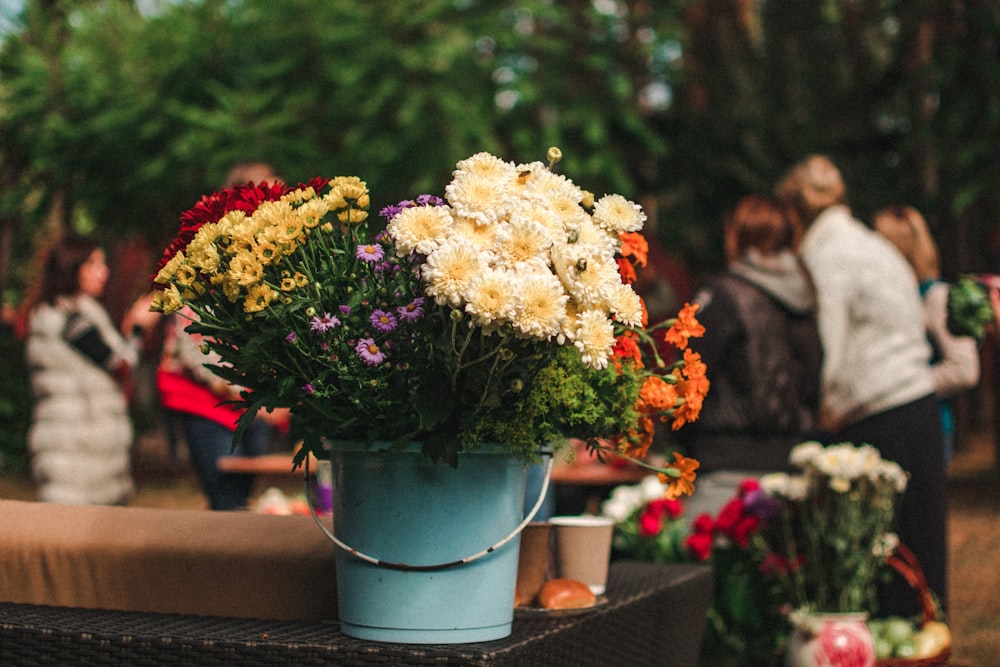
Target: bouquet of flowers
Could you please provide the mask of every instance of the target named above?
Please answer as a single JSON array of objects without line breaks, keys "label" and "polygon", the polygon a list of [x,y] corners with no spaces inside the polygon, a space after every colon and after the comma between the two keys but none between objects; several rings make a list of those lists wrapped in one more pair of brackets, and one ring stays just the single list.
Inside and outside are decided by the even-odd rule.
[{"label": "bouquet of flowers", "polygon": [[754,539],[764,555],[763,567],[779,584],[783,597],[793,606],[815,612],[852,612],[873,610],[875,603],[875,583],[898,542],[891,529],[897,503],[906,487],[907,475],[897,463],[882,458],[879,451],[872,446],[841,443],[825,447],[815,442],[806,442],[793,449],[790,458],[791,463],[802,470],[802,476],[775,474],[761,478],[761,486],[770,498],[780,501],[775,518],[764,524]]},{"label": "bouquet of flowers", "polygon": [[[639,206],[616,194],[596,198],[553,170],[560,151],[550,148],[549,163],[515,164],[482,152],[459,162],[443,198],[426,194],[382,209],[383,223],[369,230],[371,200],[366,184],[357,177],[319,178],[297,186],[250,184],[212,193],[182,216],[180,234],[161,259],[154,282],[160,289],[153,307],[167,314],[185,308],[194,314],[188,330],[201,335],[222,360],[213,371],[244,389],[245,426],[257,409],[290,408],[305,445],[299,452],[324,456],[322,438],[421,444],[427,457],[456,465],[458,451],[497,441],[528,462],[534,460],[541,447],[573,436],[638,460],[646,454],[655,421],[670,421],[675,429],[698,416],[708,384],[700,357],[687,348],[688,338],[702,332],[690,305],[675,320],[647,328],[645,309],[628,278],[646,260],[640,230],[646,217]],[[657,469],[674,493],[690,492],[697,463],[675,454],[674,463]],[[655,334],[683,351],[677,362],[667,368],[656,351]]]},{"label": "bouquet of flowers", "polygon": [[668,498],[666,485],[657,477],[652,475],[643,479],[639,484],[617,486],[602,504],[601,513],[615,521],[612,545],[617,552],[639,560],[665,563],[687,561],[685,541],[688,531],[683,516],[683,506],[680,500]]},{"label": "bouquet of flowers", "polygon": [[988,324],[994,320],[994,314],[989,295],[989,289],[998,285],[1000,281],[994,276],[981,276],[963,275],[956,282],[949,285],[948,292],[946,325],[950,333],[956,336],[970,336],[981,341],[986,334]]},{"label": "bouquet of flowers", "polygon": [[766,554],[759,547],[759,534],[763,526],[778,515],[781,501],[767,495],[756,478],[747,478],[741,482],[735,495],[722,507],[716,518],[704,513],[695,518],[685,544],[691,559],[712,564],[715,581],[703,648],[704,657],[713,664],[728,665],[758,665],[777,664],[782,643],[787,631],[785,602],[781,591],[765,573]]}]

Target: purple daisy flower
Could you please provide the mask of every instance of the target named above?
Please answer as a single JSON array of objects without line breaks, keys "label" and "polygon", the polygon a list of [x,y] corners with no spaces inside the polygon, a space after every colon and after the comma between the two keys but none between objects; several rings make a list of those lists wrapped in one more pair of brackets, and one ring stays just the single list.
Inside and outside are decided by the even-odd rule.
[{"label": "purple daisy flower", "polygon": [[367,337],[358,341],[355,350],[363,362],[371,366],[376,366],[382,363],[386,357],[385,352],[384,354],[372,337]]},{"label": "purple daisy flower", "polygon": [[777,515],[780,510],[781,504],[780,500],[767,495],[764,491],[759,489],[748,492],[744,498],[744,504],[748,513],[762,520],[767,520],[772,518]]},{"label": "purple daisy flower", "polygon": [[374,243],[367,244],[358,244],[355,257],[369,263],[380,262],[384,256],[384,252],[380,244]]},{"label": "purple daisy flower", "polygon": [[297,339],[297,335],[294,331],[289,333],[288,333],[285,338],[286,342],[290,343],[294,343]]},{"label": "purple daisy flower", "polygon": [[340,311],[342,315],[347,315],[351,313],[351,306],[347,305],[340,305],[339,307],[339,311]]},{"label": "purple daisy flower", "polygon": [[316,333],[324,333],[340,325],[341,321],[336,317],[327,312],[320,316],[315,316],[310,319],[310,330]]},{"label": "purple daisy flower", "polygon": [[402,211],[404,207],[400,205],[388,205],[381,209],[379,215],[387,220],[391,220]]},{"label": "purple daisy flower", "polygon": [[421,194],[416,199],[416,203],[421,206],[433,205],[434,206],[440,206],[444,204],[444,200],[437,196],[428,194]]},{"label": "purple daisy flower", "polygon": [[391,332],[397,327],[398,323],[396,317],[391,313],[377,308],[370,316],[370,322],[378,331],[385,332]]},{"label": "purple daisy flower", "polygon": [[313,385],[311,383],[307,383],[301,387],[305,394],[311,395],[315,393],[315,389]]},{"label": "purple daisy flower", "polygon": [[397,308],[397,312],[400,320],[409,323],[415,322],[421,319],[424,314],[424,297],[415,297],[411,303]]}]

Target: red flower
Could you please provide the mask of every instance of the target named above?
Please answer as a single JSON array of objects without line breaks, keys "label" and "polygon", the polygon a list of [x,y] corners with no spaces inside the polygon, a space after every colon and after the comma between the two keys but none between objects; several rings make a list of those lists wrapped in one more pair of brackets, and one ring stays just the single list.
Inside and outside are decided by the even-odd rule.
[{"label": "red flower", "polygon": [[670,519],[675,519],[679,517],[683,511],[683,507],[680,501],[675,499],[670,499],[662,498],[654,500],[649,503],[649,507],[661,515],[665,515]]},{"label": "red flower", "polygon": [[251,183],[234,186],[204,196],[190,209],[180,215],[180,229],[178,235],[165,250],[154,272],[153,277],[159,272],[176,253],[185,249],[197,232],[204,224],[216,222],[230,212],[240,210],[251,216],[264,201],[278,201],[283,195],[296,189],[311,187],[318,191],[328,183],[328,178],[317,177],[312,179],[306,184],[300,184],[294,188],[279,182],[269,183],[263,182],[258,185]]},{"label": "red flower", "polygon": [[618,336],[612,349],[612,360],[617,364],[626,359],[631,360],[634,365],[639,368],[643,367],[642,353],[634,335],[625,334]]},{"label": "red flower", "polygon": [[735,528],[744,515],[744,504],[741,498],[732,498],[723,508],[719,514],[716,525],[716,531],[733,538]]},{"label": "red flower", "polygon": [[751,515],[744,515],[738,523],[733,528],[731,535],[734,540],[739,547],[745,548],[749,545],[750,537],[755,533],[759,526],[760,522],[758,518]]},{"label": "red flower", "polygon": [[786,557],[775,554],[768,554],[759,566],[760,573],[767,574],[787,575],[796,571],[801,567],[804,562],[804,557],[799,556],[794,563],[789,562]]},{"label": "red flower", "polygon": [[693,532],[698,533],[707,533],[711,534],[714,530],[714,522],[711,516],[707,513],[702,513],[693,521],[692,528]]},{"label": "red flower", "polygon": [[738,497],[743,498],[749,493],[760,490],[760,486],[759,479],[750,477],[752,478],[746,478],[740,482],[738,489]]},{"label": "red flower", "polygon": [[689,553],[696,559],[700,561],[706,561],[710,557],[712,548],[712,534],[704,532],[695,532],[688,536],[685,541],[685,545]]},{"label": "red flower", "polygon": [[646,510],[640,515],[638,523],[638,533],[641,538],[652,538],[659,534],[662,528],[662,514],[652,510],[647,506]]}]

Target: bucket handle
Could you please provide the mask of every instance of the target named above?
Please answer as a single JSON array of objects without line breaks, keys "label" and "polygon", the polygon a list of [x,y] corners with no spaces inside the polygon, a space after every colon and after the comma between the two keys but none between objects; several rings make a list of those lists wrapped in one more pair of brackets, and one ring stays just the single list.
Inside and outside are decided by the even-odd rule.
[{"label": "bucket handle", "polygon": [[389,569],[421,572],[443,570],[473,562],[501,548],[520,533],[535,517],[543,504],[550,482],[554,459],[552,453],[546,453],[545,472],[539,496],[530,512],[508,535],[489,547],[464,558],[444,563],[425,565],[412,565],[381,560],[363,553],[345,543],[323,524],[315,509],[310,493],[309,456],[305,457],[305,464],[304,468],[306,499],[312,517],[321,530],[336,546],[355,557],[377,566]]}]

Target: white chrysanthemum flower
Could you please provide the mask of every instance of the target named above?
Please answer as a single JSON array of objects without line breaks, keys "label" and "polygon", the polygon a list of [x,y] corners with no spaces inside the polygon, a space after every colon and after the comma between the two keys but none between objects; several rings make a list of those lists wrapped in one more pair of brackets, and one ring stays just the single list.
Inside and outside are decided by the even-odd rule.
[{"label": "white chrysanthemum flower", "polygon": [[637,485],[621,485],[613,489],[609,497],[601,506],[602,514],[613,519],[617,524],[627,520],[637,510],[645,504],[643,493]]},{"label": "white chrysanthemum flower", "polygon": [[895,552],[900,543],[897,533],[888,532],[875,539],[872,550],[872,555],[878,558],[883,559],[889,556]]},{"label": "white chrysanthemum flower", "polygon": [[449,238],[453,222],[451,209],[445,206],[417,206],[405,208],[387,224],[387,231],[395,241],[396,251],[399,256],[405,256],[414,251],[426,255],[430,254]]},{"label": "white chrysanthemum flower", "polygon": [[481,152],[458,162],[456,166],[455,175],[473,175],[500,182],[508,182],[516,176],[516,171],[512,163],[507,162],[487,152]]},{"label": "white chrysanthemum flower", "polygon": [[769,496],[778,497],[787,497],[787,491],[790,484],[790,475],[780,472],[778,473],[770,473],[763,475],[759,478],[760,489]]},{"label": "white chrysanthemum flower", "polygon": [[443,244],[428,256],[422,270],[422,276],[426,284],[426,293],[433,297],[438,304],[449,304],[458,308],[463,304],[466,292],[475,277],[484,271],[486,267],[480,251],[471,244],[456,239]]},{"label": "white chrysanthemum flower", "polygon": [[562,281],[567,291],[581,309],[599,308],[607,311],[611,290],[622,284],[617,264],[608,260],[595,247],[578,244],[569,244],[562,246],[554,246],[552,250],[552,264],[557,274]]},{"label": "white chrysanthemum flower", "polygon": [[506,218],[512,201],[511,188],[509,183],[470,173],[456,172],[455,178],[445,187],[445,197],[459,216],[471,218],[482,224],[494,224]]},{"label": "white chrysanthemum flower", "polygon": [[583,363],[593,368],[606,368],[615,342],[613,324],[601,310],[588,310],[581,313],[573,338],[574,344],[580,352]]},{"label": "white chrysanthemum flower", "polygon": [[488,250],[492,251],[496,244],[496,240],[498,225],[488,225],[480,224],[473,219],[459,217],[452,223],[451,233],[454,238],[461,239],[470,243],[482,250]]},{"label": "white chrysanthemum flower", "polygon": [[610,258],[614,257],[619,249],[621,242],[616,232],[612,232],[602,228],[596,224],[590,216],[584,215],[574,222],[576,243],[595,248],[595,252],[598,252]]},{"label": "white chrysanthemum flower", "polygon": [[545,228],[540,223],[514,214],[509,223],[498,226],[495,247],[495,251],[501,265],[510,269],[515,269],[518,265],[528,262],[541,262],[542,266],[549,267],[549,251],[552,245],[551,237],[547,234]]},{"label": "white chrysanthemum flower", "polygon": [[642,326],[642,315],[643,311],[640,297],[631,286],[623,283],[619,283],[609,288],[607,299],[610,311],[615,315],[615,319],[627,326],[637,328]]},{"label": "white chrysanthemum flower", "polygon": [[807,479],[801,476],[790,476],[785,496],[792,502],[801,502],[805,500],[809,491],[809,487]]},{"label": "white chrysanthemum flower", "polygon": [[650,501],[661,499],[664,497],[667,487],[659,479],[656,475],[648,475],[642,479],[639,485],[643,500],[643,504]]},{"label": "white chrysanthemum flower", "polygon": [[541,162],[534,162],[520,165],[515,168],[518,173],[530,172],[530,177],[525,180],[523,193],[526,199],[549,201],[558,200],[566,200],[575,204],[578,208],[583,198],[583,193],[582,189],[565,176],[551,171]]},{"label": "white chrysanthemum flower", "polygon": [[466,300],[465,311],[470,314],[476,326],[488,328],[504,324],[512,320],[516,313],[517,301],[514,289],[515,282],[507,271],[490,269],[474,276],[466,292]]},{"label": "white chrysanthemum flower", "polygon": [[805,467],[822,451],[823,447],[818,441],[807,441],[795,446],[791,451],[789,457],[789,462],[794,466],[801,469]]},{"label": "white chrysanthemum flower", "polygon": [[851,490],[851,479],[846,477],[837,475],[838,476],[832,476],[829,481],[829,488],[836,493],[844,494]]},{"label": "white chrysanthemum flower", "polygon": [[548,340],[560,333],[565,314],[565,304],[568,299],[558,278],[549,271],[535,271],[527,275],[519,277],[516,286],[518,297],[518,308],[512,323],[515,330],[524,336],[540,340]]},{"label": "white chrysanthemum flower", "polygon": [[879,477],[886,480],[891,485],[897,493],[903,493],[906,489],[908,482],[908,475],[900,465],[892,461],[883,460],[879,468]]},{"label": "white chrysanthemum flower", "polygon": [[611,194],[603,197],[595,203],[593,214],[594,221],[603,228],[613,231],[631,232],[640,231],[647,217],[640,206],[630,201],[620,194]]}]

